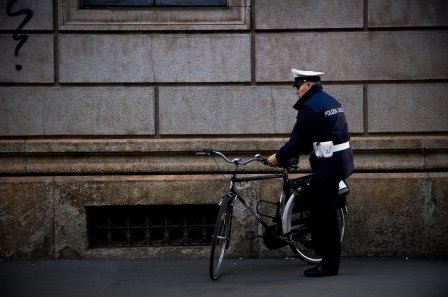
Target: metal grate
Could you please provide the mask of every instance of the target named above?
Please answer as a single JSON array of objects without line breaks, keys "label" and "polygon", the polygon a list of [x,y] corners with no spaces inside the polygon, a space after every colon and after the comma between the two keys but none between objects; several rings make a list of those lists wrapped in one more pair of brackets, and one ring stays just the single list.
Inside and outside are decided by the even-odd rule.
[{"label": "metal grate", "polygon": [[162,7],[166,6],[177,7],[191,7],[197,6],[214,7],[218,6],[225,7],[227,4],[227,0],[81,0],[80,3],[82,8],[89,7],[155,7]]},{"label": "metal grate", "polygon": [[218,205],[153,205],[151,206],[92,206],[86,207],[87,221],[87,228],[89,247],[93,248],[98,247],[128,247],[151,246],[191,246],[210,245],[215,222],[218,210]]}]

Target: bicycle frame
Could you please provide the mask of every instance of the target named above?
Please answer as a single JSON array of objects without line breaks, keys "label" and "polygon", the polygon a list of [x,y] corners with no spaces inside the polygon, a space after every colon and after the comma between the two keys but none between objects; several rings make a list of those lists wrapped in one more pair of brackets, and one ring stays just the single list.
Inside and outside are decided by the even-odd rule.
[{"label": "bicycle frame", "polygon": [[[288,180],[288,175],[286,172],[282,173],[274,174],[263,175],[259,175],[247,177],[236,177],[237,172],[233,172],[230,181],[230,189],[229,191],[232,195],[232,202],[237,198],[244,206],[257,220],[263,227],[268,228],[269,226],[253,208],[249,206],[242,196],[238,192],[235,188],[235,184],[239,182],[243,182],[263,180],[282,178],[284,183]],[[277,217],[278,220],[282,218]]]},{"label": "bicycle frame", "polygon": [[[237,198],[249,211],[257,220],[261,225],[267,229],[270,227],[259,215],[269,217],[266,215],[262,215],[258,210],[259,203],[257,206],[257,212],[252,209],[246,202],[242,196],[240,196],[235,188],[235,184],[238,182],[242,182],[283,178],[283,188],[288,181],[288,173],[291,168],[296,168],[298,161],[290,163],[289,167],[284,167],[284,172],[280,173],[263,175],[259,174],[255,176],[243,177],[237,177],[237,171],[238,167],[256,161],[266,165],[267,161],[262,158],[260,154],[255,155],[253,158],[247,159],[238,158],[231,160],[226,157],[222,152],[206,149],[196,153],[202,155],[209,155],[215,154],[219,156],[228,163],[234,164],[237,168],[231,172],[230,185],[230,189],[228,193],[222,196],[224,197],[230,194],[231,198],[229,203],[231,204]],[[277,205],[276,216],[274,217],[269,216],[274,220],[274,223],[282,223],[283,218],[279,210],[283,201],[281,200],[277,203],[272,203]],[[272,232],[275,236],[287,240],[281,237],[284,234],[278,234],[278,232]]]}]

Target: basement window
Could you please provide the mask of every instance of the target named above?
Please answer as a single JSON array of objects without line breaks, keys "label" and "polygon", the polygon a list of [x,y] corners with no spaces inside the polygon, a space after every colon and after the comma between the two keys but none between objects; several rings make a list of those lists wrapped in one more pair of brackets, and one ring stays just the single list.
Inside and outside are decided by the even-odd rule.
[{"label": "basement window", "polygon": [[87,221],[87,231],[89,248],[120,247],[144,247],[187,246],[206,246],[211,244],[212,236],[218,210],[218,205],[153,205],[149,206],[92,206],[86,207]]},{"label": "basement window", "polygon": [[174,31],[183,30],[187,31],[208,30],[212,31],[227,30],[250,30],[250,0],[57,0],[58,5],[58,30],[108,31]]},{"label": "basement window", "polygon": [[81,8],[92,7],[171,7],[179,7],[177,6],[186,7],[197,7],[204,6],[208,7],[217,6],[225,7],[227,4],[227,0],[81,0]]}]

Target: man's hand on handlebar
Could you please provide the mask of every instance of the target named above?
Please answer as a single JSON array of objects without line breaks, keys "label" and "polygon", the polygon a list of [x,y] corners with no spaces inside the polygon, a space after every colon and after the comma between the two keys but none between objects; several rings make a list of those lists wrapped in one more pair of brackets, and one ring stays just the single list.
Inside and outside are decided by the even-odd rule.
[{"label": "man's hand on handlebar", "polygon": [[267,163],[269,166],[276,167],[279,165],[279,161],[277,159],[276,154],[272,154],[267,160]]},{"label": "man's hand on handlebar", "polygon": [[282,163],[277,159],[276,154],[272,154],[266,161],[266,164],[273,167],[280,167],[286,169],[297,169],[299,160],[297,157],[294,157],[289,159],[284,163]]},{"label": "man's hand on handlebar", "polygon": [[215,154],[219,156],[228,163],[231,163],[237,166],[242,166],[252,162],[257,161],[263,164],[273,167],[280,167],[286,169],[292,169],[297,168],[298,158],[296,157],[289,159],[284,163],[279,161],[276,156],[276,154],[271,155],[268,159],[264,159],[260,154],[256,154],[254,157],[247,159],[240,158],[230,159],[227,156],[220,152],[209,149],[204,149],[195,153],[198,155],[205,155],[209,156]]}]

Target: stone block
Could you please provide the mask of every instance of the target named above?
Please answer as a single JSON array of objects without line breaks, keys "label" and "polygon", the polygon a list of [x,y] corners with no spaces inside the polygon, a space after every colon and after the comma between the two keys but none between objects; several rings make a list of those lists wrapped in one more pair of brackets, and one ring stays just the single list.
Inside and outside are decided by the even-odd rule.
[{"label": "stone block", "polygon": [[[20,1],[16,1],[11,7],[11,12],[16,13],[24,9],[29,9],[32,13],[32,15],[28,22],[25,23],[22,30],[53,30],[53,0],[42,0],[38,1],[32,0],[22,0]],[[0,30],[16,30],[24,19],[27,14],[21,14],[17,16],[8,16],[7,11],[7,3],[13,1],[7,1],[5,0],[0,2]]]},{"label": "stone block", "polygon": [[323,0],[315,1],[307,1],[298,3],[296,0],[279,0],[275,1],[267,0],[260,0],[256,2],[255,12],[256,29],[299,29],[344,28],[363,28],[363,0],[338,1],[327,1]]},{"label": "stone block", "polygon": [[9,156],[0,155],[0,170],[2,174],[14,175],[15,174],[22,174],[26,172],[27,172],[26,167],[26,160],[23,158],[15,155],[11,156],[7,157]]},{"label": "stone block", "polygon": [[448,31],[393,31],[385,32],[371,31],[369,32],[338,32],[306,33],[287,33],[283,34],[273,33],[259,34],[255,37],[256,81],[261,82],[292,81],[290,68],[321,71],[326,72],[322,80],[333,81],[391,80],[440,79],[448,79],[448,57],[445,52],[448,47]]},{"label": "stone block", "polygon": [[155,72],[155,81],[160,82],[246,82],[251,80],[251,55],[250,34],[236,34],[234,35],[207,35],[201,36],[197,35],[181,36],[159,36],[155,37],[155,43],[153,48]]},{"label": "stone block", "polygon": [[214,88],[208,87],[192,87],[188,88],[161,88],[159,92],[159,112],[160,134],[249,134],[262,133],[271,134],[277,132],[275,113],[275,100],[269,87],[256,88],[252,87],[218,87]]},{"label": "stone block", "polygon": [[1,141],[0,139],[0,154],[4,155],[9,153],[10,154],[25,153],[26,151],[26,145],[25,140],[12,139],[10,140],[6,139],[2,139]]},{"label": "stone block", "polygon": [[446,148],[443,148],[439,150],[429,150],[425,149],[425,166],[424,168],[429,171],[433,170],[438,171],[445,171],[448,167],[448,161],[447,152]]},{"label": "stone block", "polygon": [[53,192],[52,177],[0,177],[0,258],[5,259],[27,259],[52,258],[54,250],[54,240],[53,219],[54,215]]},{"label": "stone block", "polygon": [[430,196],[430,184],[425,173],[394,173],[386,174],[381,173],[377,174],[356,174],[347,180],[352,191],[347,198],[348,212],[346,234],[343,244],[344,254],[354,256],[419,256],[428,254],[428,244],[427,227],[428,215],[427,202]]},{"label": "stone block", "polygon": [[448,3],[444,0],[430,0],[426,1],[416,0],[396,0],[394,1],[384,0],[378,1],[368,1],[368,27],[413,27],[436,26],[448,26],[448,18],[447,14],[448,10]]},{"label": "stone block", "polygon": [[139,35],[93,35],[95,34],[83,35],[61,34],[59,37],[59,64],[60,82],[143,82],[154,81],[154,62],[151,51],[153,44],[153,40],[151,36]]},{"label": "stone block", "polygon": [[0,109],[2,116],[0,120],[0,136],[50,135],[149,135],[154,134],[154,88],[136,87],[21,87],[1,87],[0,92]]},{"label": "stone block", "polygon": [[[421,171],[429,169],[426,157],[421,152],[417,152],[416,148],[414,152],[402,152],[384,149],[381,153],[373,153],[373,151],[366,151],[368,152],[358,151],[355,150],[354,156],[355,158],[355,168],[361,171],[376,172],[385,171],[389,172],[396,171]],[[352,145],[353,141],[351,141]]]},{"label": "stone block", "polygon": [[13,34],[0,34],[0,63],[0,82],[9,83],[54,83],[54,43],[52,35],[44,34],[26,34],[28,37],[25,43],[19,48],[17,58],[14,53],[20,41],[13,40]]},{"label": "stone block", "polygon": [[126,35],[103,35],[65,34],[60,36],[60,50],[59,54],[60,66],[60,82],[216,82],[251,81],[251,69],[250,38],[249,34],[227,35],[145,35],[138,34]]},{"label": "stone block", "polygon": [[349,133],[364,133],[363,121],[364,123],[363,106],[364,106],[363,99],[363,89],[362,85],[327,85],[323,84],[324,90],[337,99],[342,105],[349,127]]},{"label": "stone block", "polygon": [[444,83],[439,83],[415,84],[370,84],[368,87],[368,132],[441,132],[448,131],[448,106],[446,102],[448,98],[448,84]]},{"label": "stone block", "polygon": [[[161,134],[265,134],[290,133],[295,121],[297,112],[292,108],[297,99],[294,90],[290,87],[274,86],[276,87],[208,87],[170,88],[161,87],[159,93],[159,124]],[[363,131],[362,108],[362,86],[332,86],[328,89],[333,92],[335,96],[341,96],[341,101],[346,109],[348,121],[353,132],[359,132]]]}]

